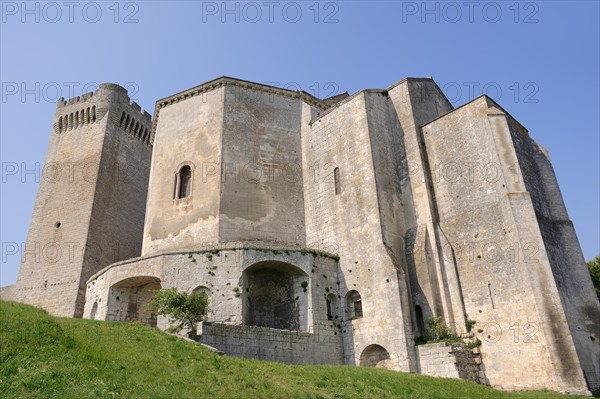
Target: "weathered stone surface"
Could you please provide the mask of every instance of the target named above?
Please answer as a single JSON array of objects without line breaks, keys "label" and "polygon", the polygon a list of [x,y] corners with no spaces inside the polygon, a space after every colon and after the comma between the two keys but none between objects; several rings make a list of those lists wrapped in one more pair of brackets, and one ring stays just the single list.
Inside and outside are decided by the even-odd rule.
[{"label": "weathered stone surface", "polygon": [[58,103],[48,150],[17,282],[16,295],[23,302],[42,307],[57,316],[82,317],[85,297],[85,285],[88,278],[108,264],[140,255],[152,146],[149,142],[151,124],[150,115],[142,112],[137,104],[131,103],[125,88],[112,84],[102,84],[96,92]]},{"label": "weathered stone surface", "polygon": [[[87,248],[67,263],[42,261],[26,254],[15,291],[17,298],[59,314],[107,320],[137,320],[165,329],[168,323],[145,308],[155,289],[172,287],[186,291],[200,290],[209,296],[209,314],[198,330],[198,340],[231,355],[303,364],[352,364],[472,380],[505,389],[550,389],[578,394],[600,389],[600,308],[546,151],[530,138],[526,129],[485,95],[455,110],[432,79],[405,79],[385,90],[368,90],[321,100],[304,93],[223,77],[158,101],[150,136],[146,134],[151,120],[125,98],[122,88],[104,84],[97,93],[59,104],[47,161],[91,162],[95,185],[41,182],[27,245],[76,242]],[[465,344],[414,345],[415,337],[425,333],[429,316],[441,316],[465,343],[481,340],[481,347],[470,351]],[[75,124],[70,114],[96,105],[93,123]],[[108,248],[119,242],[119,251],[93,252],[90,247]],[[115,169],[127,171],[124,179],[111,179]],[[2,298],[11,296],[11,288],[1,291]]]}]

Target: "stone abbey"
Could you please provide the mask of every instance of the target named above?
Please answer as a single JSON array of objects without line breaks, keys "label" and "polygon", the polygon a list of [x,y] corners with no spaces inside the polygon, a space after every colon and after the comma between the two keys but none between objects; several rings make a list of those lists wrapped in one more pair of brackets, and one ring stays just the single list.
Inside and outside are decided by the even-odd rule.
[{"label": "stone abbey", "polygon": [[[46,161],[81,166],[92,179],[41,180],[25,248],[49,244],[76,249],[50,261],[25,251],[16,286],[4,288],[1,296],[41,307],[55,315],[119,321],[139,321],[164,329],[168,322],[145,308],[156,289],[175,287],[181,291],[200,290],[209,296],[209,315],[198,327],[198,340],[231,355],[302,364],[346,364],[469,379],[503,389],[544,389],[586,394],[600,389],[600,308],[572,222],[568,216],[547,151],[530,138],[527,129],[490,98],[483,95],[455,109],[431,78],[406,78],[384,90],[368,90],[321,99],[309,94],[226,77],[222,77],[157,101],[153,117],[128,98],[126,90],[116,84],[102,84],[97,91],[57,104]],[[441,316],[461,342],[417,345],[432,316]]]}]

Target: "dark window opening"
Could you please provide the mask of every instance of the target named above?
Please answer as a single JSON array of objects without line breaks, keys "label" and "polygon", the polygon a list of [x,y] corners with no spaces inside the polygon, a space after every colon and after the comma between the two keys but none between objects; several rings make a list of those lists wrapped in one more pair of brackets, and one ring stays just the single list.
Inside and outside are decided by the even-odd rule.
[{"label": "dark window opening", "polygon": [[347,307],[351,318],[354,319],[363,317],[362,300],[360,295],[357,291],[353,290],[348,293],[347,298]]},{"label": "dark window opening", "polygon": [[423,336],[425,332],[425,327],[422,309],[420,305],[416,305],[415,310],[418,332],[419,336]]},{"label": "dark window opening", "polygon": [[336,299],[334,294],[329,294],[326,298],[327,319],[328,320],[334,320],[335,317],[334,312],[335,307],[335,303]]},{"label": "dark window opening", "polygon": [[175,198],[180,199],[185,198],[191,195],[192,175],[191,166],[187,165],[182,166],[177,174],[176,179],[175,194],[176,192]]},{"label": "dark window opening", "polygon": [[335,194],[337,195],[341,193],[340,174],[339,167],[336,167],[334,170],[334,178],[335,190]]}]

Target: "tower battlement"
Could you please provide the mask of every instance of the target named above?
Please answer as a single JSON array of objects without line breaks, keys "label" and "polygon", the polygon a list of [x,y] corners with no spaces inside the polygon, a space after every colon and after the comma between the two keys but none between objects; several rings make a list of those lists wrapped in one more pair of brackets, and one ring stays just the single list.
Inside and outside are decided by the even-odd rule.
[{"label": "tower battlement", "polygon": [[139,140],[145,144],[150,145],[150,134],[152,126],[152,116],[138,104],[131,100],[126,89],[119,85],[111,83],[102,83],[97,90],[66,100],[62,98],[58,100],[53,128],[56,133],[60,134],[93,124],[103,119],[110,109],[114,124],[118,124],[121,130],[130,137]]}]

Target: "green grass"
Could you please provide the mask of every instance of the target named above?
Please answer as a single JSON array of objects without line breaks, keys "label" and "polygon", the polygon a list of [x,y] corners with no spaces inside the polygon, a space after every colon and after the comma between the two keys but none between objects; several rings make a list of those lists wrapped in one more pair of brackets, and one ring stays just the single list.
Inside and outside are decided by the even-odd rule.
[{"label": "green grass", "polygon": [[0,397],[5,398],[267,398],[409,398],[414,399],[437,398],[563,398],[567,396],[549,392],[526,392],[510,393],[497,391],[474,383],[395,372],[385,370],[344,366],[297,366],[217,355],[199,345],[187,342],[138,323],[120,323],[50,317],[41,310],[26,305],[0,301]]}]

